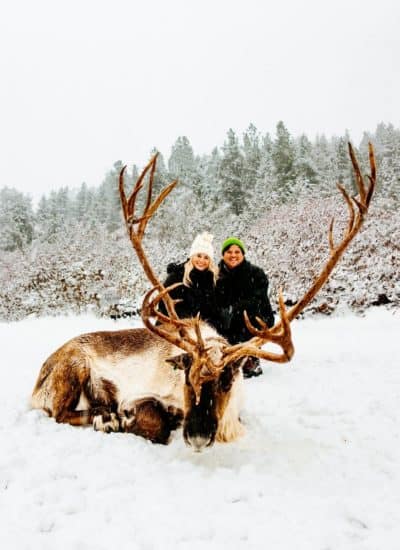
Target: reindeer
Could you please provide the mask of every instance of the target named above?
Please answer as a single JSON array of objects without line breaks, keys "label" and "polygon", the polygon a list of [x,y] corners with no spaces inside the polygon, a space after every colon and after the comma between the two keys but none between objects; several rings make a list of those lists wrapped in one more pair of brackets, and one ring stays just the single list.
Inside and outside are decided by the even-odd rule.
[{"label": "reindeer", "polygon": [[[136,434],[157,443],[168,443],[172,431],[182,423],[185,443],[198,452],[216,441],[232,442],[244,432],[240,417],[243,389],[241,366],[248,355],[279,363],[289,362],[294,353],[290,324],[313,299],[327,279],[349,245],[362,227],[376,185],[376,172],[373,148],[369,143],[370,174],[366,183],[350,143],[349,150],[359,197],[351,197],[344,187],[338,183],[338,188],[348,208],[348,223],[338,244],[334,243],[332,219],[328,234],[330,252],[329,257],[310,287],[291,309],[286,310],[282,290],[278,293],[280,320],[270,329],[261,319],[257,319],[258,327],[252,326],[245,311],[244,318],[251,337],[247,342],[231,345],[210,326],[198,318],[180,320],[175,311],[175,302],[168,293],[177,285],[165,288],[155,274],[143,248],[143,239],[148,222],[178,182],[173,180],[153,201],[152,191],[157,154],[142,171],[128,198],[124,189],[124,167],[120,172],[119,187],[122,209],[129,238],[146,275],[152,286],[143,299],[141,317],[145,328],[89,333],[74,338],[55,351],[43,364],[32,395],[32,407],[44,410],[58,422],[79,426],[93,425],[94,429],[106,432],[118,431]],[[146,201],[141,215],[135,215],[137,198],[146,181],[148,185]],[[167,316],[160,312],[157,307],[162,299],[166,307]],[[265,350],[267,343],[273,343],[280,351]]]}]

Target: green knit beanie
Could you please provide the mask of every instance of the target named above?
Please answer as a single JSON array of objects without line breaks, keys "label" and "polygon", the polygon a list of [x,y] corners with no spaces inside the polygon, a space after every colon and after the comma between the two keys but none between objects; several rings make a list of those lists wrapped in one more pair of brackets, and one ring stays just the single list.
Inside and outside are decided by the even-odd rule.
[{"label": "green knit beanie", "polygon": [[232,244],[238,246],[242,251],[244,255],[246,253],[245,248],[243,242],[239,239],[234,237],[230,237],[224,241],[222,245],[222,256],[228,247],[229,248]]}]

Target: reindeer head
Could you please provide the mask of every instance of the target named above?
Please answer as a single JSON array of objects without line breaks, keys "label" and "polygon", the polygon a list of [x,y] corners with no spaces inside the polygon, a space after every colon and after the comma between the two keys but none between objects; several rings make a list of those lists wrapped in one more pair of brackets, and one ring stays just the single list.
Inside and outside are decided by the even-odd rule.
[{"label": "reindeer head", "polygon": [[[173,367],[182,370],[184,378],[183,400],[184,404],[183,436],[186,444],[198,451],[213,444],[224,413],[229,402],[233,383],[241,374],[241,361],[235,361],[227,365],[223,364],[224,350],[228,345],[225,339],[218,335],[214,329],[198,319],[189,319],[182,321],[185,323],[187,332],[192,341],[194,351],[181,353],[167,360]],[[168,325],[167,329],[173,329],[173,325]]]}]

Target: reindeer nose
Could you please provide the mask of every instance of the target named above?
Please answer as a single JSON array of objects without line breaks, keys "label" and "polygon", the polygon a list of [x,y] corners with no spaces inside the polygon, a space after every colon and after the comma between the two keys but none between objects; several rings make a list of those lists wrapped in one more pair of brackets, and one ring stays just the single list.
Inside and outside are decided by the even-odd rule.
[{"label": "reindeer nose", "polygon": [[195,452],[200,452],[206,447],[210,445],[211,441],[211,437],[206,437],[199,435],[195,435],[197,436],[188,436],[186,439],[186,443],[191,447],[192,447]]}]

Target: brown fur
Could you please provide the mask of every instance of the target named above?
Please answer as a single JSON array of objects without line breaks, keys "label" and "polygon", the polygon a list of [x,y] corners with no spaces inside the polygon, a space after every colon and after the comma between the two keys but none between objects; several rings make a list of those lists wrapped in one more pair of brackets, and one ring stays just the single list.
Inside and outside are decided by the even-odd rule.
[{"label": "brown fur", "polygon": [[171,408],[166,409],[158,400],[151,398],[142,400],[136,402],[134,410],[129,412],[132,417],[130,423],[125,425],[124,431],[141,436],[155,443],[160,443],[164,444],[168,443],[171,431],[176,429],[182,421],[183,417],[182,411]]},{"label": "brown fur", "polygon": [[219,379],[219,387],[216,393],[217,398],[216,401],[216,413],[218,418],[222,419],[231,396],[231,390],[235,376],[237,376],[237,370],[234,369],[233,366],[226,366]]},{"label": "brown fur", "polygon": [[[43,364],[32,394],[32,407],[43,409],[58,422],[79,426],[93,425],[94,429],[106,432],[119,431],[136,434],[158,443],[167,443],[173,430],[184,420],[184,432],[197,441],[196,433],[213,443],[228,406],[231,387],[239,369],[227,366],[222,373],[213,367],[219,347],[227,344],[211,328],[204,324],[211,357],[201,366],[188,354],[180,353],[176,347],[145,329],[136,329],[89,333],[73,338],[54,352]],[[238,422],[238,413],[233,412],[233,423]],[[177,330],[172,325],[169,330]]]}]

